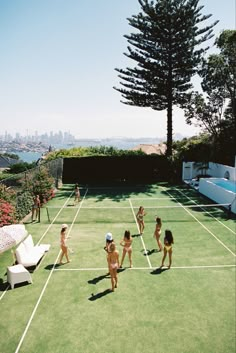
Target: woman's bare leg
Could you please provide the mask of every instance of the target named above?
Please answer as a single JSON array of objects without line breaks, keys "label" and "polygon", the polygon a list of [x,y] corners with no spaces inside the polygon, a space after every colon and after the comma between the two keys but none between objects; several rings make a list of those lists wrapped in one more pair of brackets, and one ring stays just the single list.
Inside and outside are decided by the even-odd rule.
[{"label": "woman's bare leg", "polygon": [[164,263],[167,253],[166,249],[164,247],[164,254],[163,255],[161,267],[165,266],[164,265]]},{"label": "woman's bare leg", "polygon": [[126,254],[126,250],[124,248],[123,250],[122,257],[120,267],[122,267],[124,259]]},{"label": "woman's bare leg", "polygon": [[169,264],[168,268],[170,268],[172,263],[172,249],[170,249],[169,252]]},{"label": "woman's bare leg", "polygon": [[132,267],[132,260],[131,253],[132,255],[132,250],[128,251],[129,260],[130,264],[130,267]]}]

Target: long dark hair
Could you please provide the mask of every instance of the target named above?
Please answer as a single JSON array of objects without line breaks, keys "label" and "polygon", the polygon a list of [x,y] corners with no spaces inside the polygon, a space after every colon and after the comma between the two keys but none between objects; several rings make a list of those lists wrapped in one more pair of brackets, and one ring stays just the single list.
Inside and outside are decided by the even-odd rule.
[{"label": "long dark hair", "polygon": [[165,239],[168,243],[169,244],[173,244],[174,243],[174,239],[171,231],[169,230],[165,230]]},{"label": "long dark hair", "polygon": [[125,230],[124,237],[125,238],[128,240],[130,240],[131,236],[130,231],[129,230]]},{"label": "long dark hair", "polygon": [[156,223],[160,226],[162,226],[162,222],[160,217],[156,217]]}]

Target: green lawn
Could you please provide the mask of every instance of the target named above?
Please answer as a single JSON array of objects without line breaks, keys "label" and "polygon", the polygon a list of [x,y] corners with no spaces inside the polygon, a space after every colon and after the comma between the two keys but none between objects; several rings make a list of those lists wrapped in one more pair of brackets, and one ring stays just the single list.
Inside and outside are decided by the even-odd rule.
[{"label": "green lawn", "polygon": [[[6,268],[12,264],[11,251],[0,254],[0,352],[5,353],[135,353],[147,352],[152,353],[234,353],[236,348],[235,337],[235,246],[235,220],[231,219],[220,208],[196,207],[191,208],[188,206],[211,203],[192,189],[161,184],[135,187],[105,187],[81,188],[82,201],[74,206],[72,191],[72,185],[65,185],[41,212],[41,223],[26,223],[27,230],[33,236],[34,242],[51,243],[51,248],[32,275],[33,284],[24,283],[16,285],[13,291],[7,285]],[[111,285],[107,270],[106,255],[103,249],[105,236],[108,231],[112,232],[121,255],[121,248],[119,244],[125,229],[129,229],[133,237],[133,269],[128,268],[128,258],[125,259],[124,268],[118,274],[119,281],[117,290],[112,294],[109,290]],[[175,241],[173,248],[173,262],[171,270],[159,269],[162,253],[155,252],[157,245],[153,236],[156,215],[160,216],[163,222],[162,241],[165,229],[172,229]],[[69,238],[68,243],[75,253],[69,255],[72,262],[62,266],[58,266],[60,228],[62,223],[69,223]],[[134,215],[141,204],[146,210],[144,235],[140,238]]]}]

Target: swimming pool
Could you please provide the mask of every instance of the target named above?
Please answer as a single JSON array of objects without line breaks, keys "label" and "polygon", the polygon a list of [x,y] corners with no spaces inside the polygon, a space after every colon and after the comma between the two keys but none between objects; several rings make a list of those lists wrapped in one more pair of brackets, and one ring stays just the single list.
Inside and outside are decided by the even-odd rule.
[{"label": "swimming pool", "polygon": [[231,205],[231,212],[236,213],[236,183],[223,178],[200,178],[199,185],[199,192],[206,196],[210,199],[218,203],[219,204],[226,204]]},{"label": "swimming pool", "polygon": [[236,193],[236,183],[233,182],[226,179],[216,179],[212,180],[212,183],[229,191],[231,191],[235,193]]}]

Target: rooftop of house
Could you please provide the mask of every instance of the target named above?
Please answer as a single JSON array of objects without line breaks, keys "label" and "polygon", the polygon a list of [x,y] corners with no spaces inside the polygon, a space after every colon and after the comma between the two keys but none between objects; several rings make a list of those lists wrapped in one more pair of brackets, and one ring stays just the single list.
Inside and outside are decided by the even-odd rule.
[{"label": "rooftop of house", "polygon": [[159,143],[161,144],[140,144],[131,149],[135,151],[136,151],[140,150],[149,155],[152,154],[156,154],[161,155],[165,154],[167,146],[163,143]]}]

